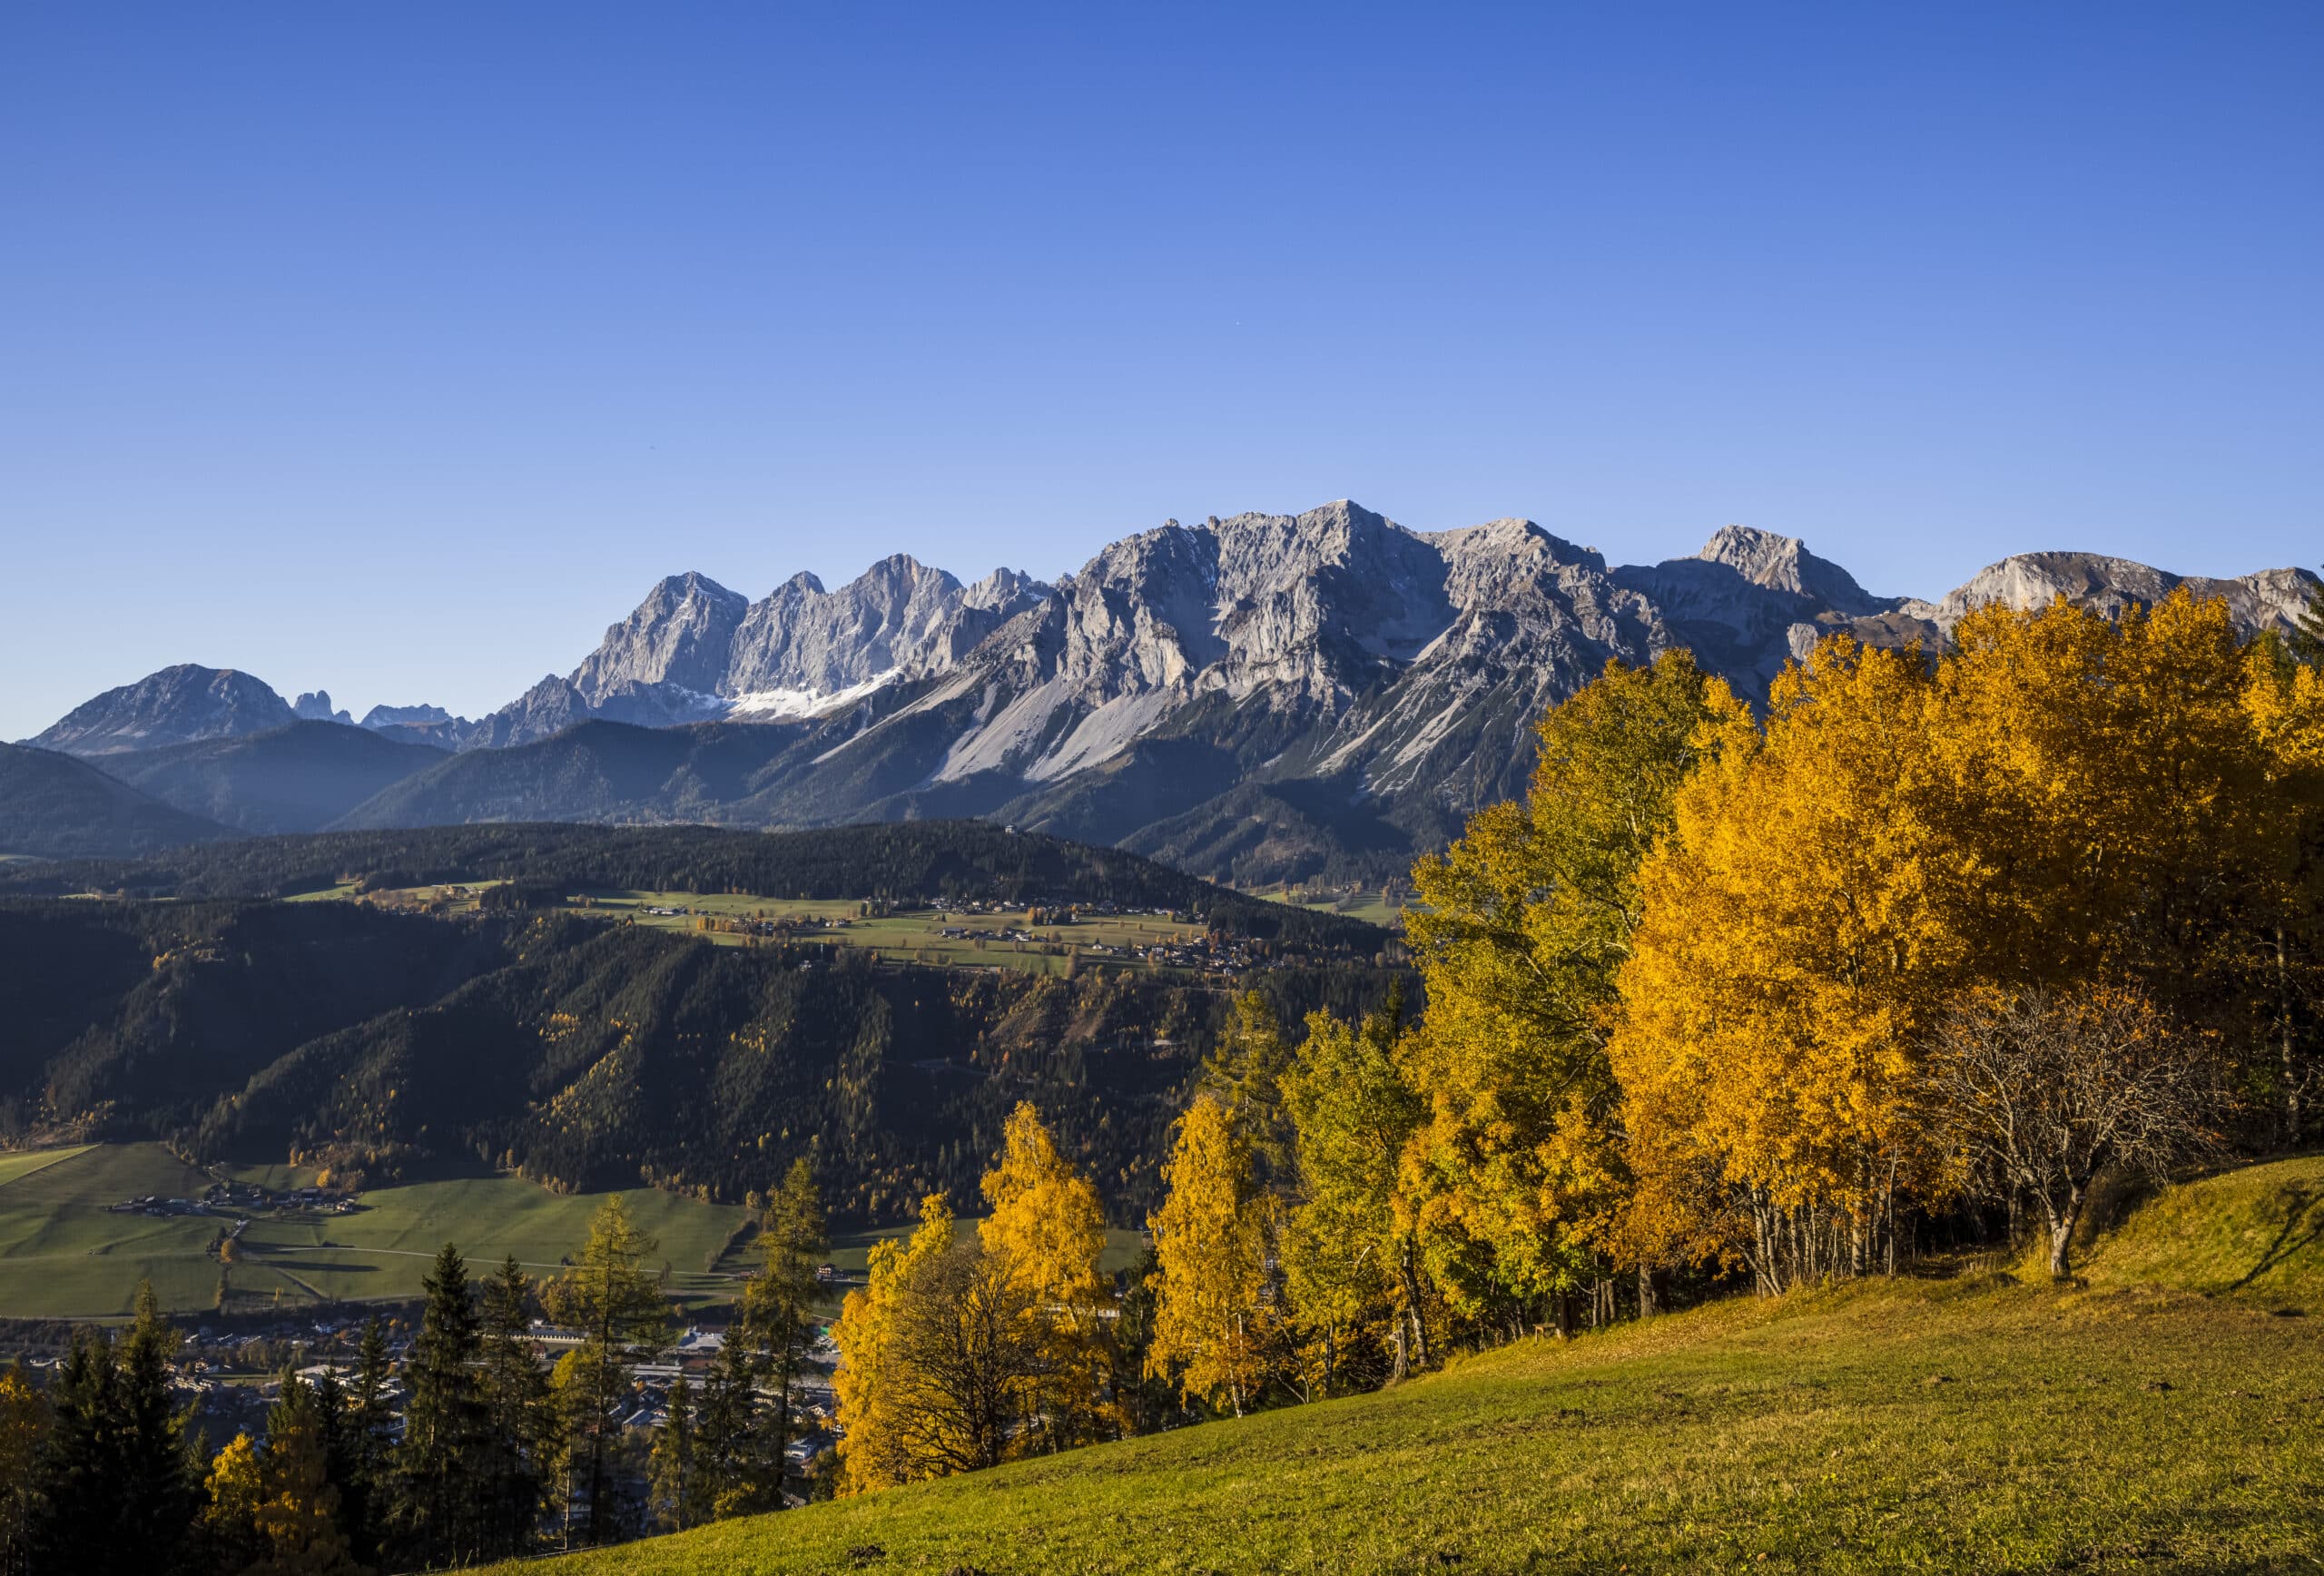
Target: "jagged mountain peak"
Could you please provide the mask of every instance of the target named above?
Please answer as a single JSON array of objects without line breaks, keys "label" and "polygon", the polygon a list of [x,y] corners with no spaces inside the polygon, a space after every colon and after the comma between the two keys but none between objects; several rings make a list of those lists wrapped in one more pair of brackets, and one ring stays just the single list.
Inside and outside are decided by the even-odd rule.
[{"label": "jagged mountain peak", "polygon": [[1845,568],[1811,552],[1801,539],[1738,524],[1722,527],[1695,557],[1698,560],[1731,568],[1754,586],[1808,599],[1823,608],[1856,616],[1871,616],[1894,605],[1867,594]]}]

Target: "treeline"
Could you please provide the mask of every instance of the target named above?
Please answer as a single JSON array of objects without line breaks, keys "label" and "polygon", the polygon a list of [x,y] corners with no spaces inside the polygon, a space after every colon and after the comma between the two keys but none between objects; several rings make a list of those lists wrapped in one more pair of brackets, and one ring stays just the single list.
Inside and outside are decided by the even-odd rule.
[{"label": "treeline", "polygon": [[[330,1168],[337,1184],[388,1183],[421,1158],[469,1157],[568,1191],[650,1184],[701,1198],[743,1202],[768,1165],[812,1156],[837,1214],[852,1221],[902,1218],[931,1189],[965,1201],[1011,1107],[1032,1098],[1128,1220],[1158,1197],[1160,1160],[1188,1078],[1226,1019],[1227,997],[1206,981],[1094,967],[1072,978],[871,965],[862,951],[717,948],[678,935],[577,917],[516,913],[455,924],[346,904],[15,902],[0,903],[0,1123],[15,1134],[160,1139],[199,1160],[279,1157]],[[1267,970],[1263,985],[1286,1015],[1364,1009],[1385,989],[1379,970],[1353,966]]]},{"label": "treeline", "polygon": [[[1444,855],[1420,862],[1411,924],[1427,1011],[1393,999],[1358,1016],[1319,1010],[1294,1045],[1267,1001],[1243,997],[1175,1130],[1147,1269],[1118,1298],[1091,1277],[1093,1205],[1021,1112],[976,1248],[952,1244],[940,1199],[920,1236],[882,1252],[842,1323],[845,1488],[870,1488],[1135,1429],[1158,1385],[1175,1406],[1224,1413],[1363,1389],[1522,1331],[1604,1324],[1741,1277],[1765,1295],[1822,1278],[1891,1271],[1918,1223],[1990,1207],[2005,1232],[2030,1217],[2053,1274],[2069,1276],[2073,1234],[2099,1179],[2309,1139],[2324,984],[2324,616],[2306,644],[2237,644],[2222,605],[2180,596],[2111,621],[2068,607],[1972,615],[1941,662],[1831,637],[1777,680],[1764,724],[1681,652],[1607,675],[1546,716],[1528,798],[1482,811]],[[1008,1378],[999,1415],[959,1385],[958,1350]],[[1009,1224],[1003,1199],[1048,1199],[1037,1227]]]},{"label": "treeline", "polygon": [[1102,903],[1194,912],[1219,930],[1315,951],[1370,957],[1383,942],[1375,927],[1245,897],[1131,853],[1003,829],[981,821],[923,821],[772,833],[691,826],[650,828],[512,823],[270,837],[179,849],[142,861],[84,861],[0,872],[0,891],[49,895],[99,891],[144,899],[282,898],[354,881],[386,887],[506,880],[579,891],[588,888],[759,894],[776,900],[989,901],[1008,903]]},{"label": "treeline", "polygon": [[[803,1163],[772,1192],[758,1236],[762,1265],[743,1284],[717,1358],[696,1386],[682,1374],[669,1390],[664,1424],[650,1435],[624,1424],[635,1404],[635,1372],[666,1351],[672,1311],[652,1267],[659,1247],[612,1197],[567,1270],[537,1283],[512,1258],[478,1284],[456,1246],[447,1244],[430,1267],[418,1333],[399,1363],[379,1319],[369,1322],[352,1367],[311,1378],[286,1370],[261,1436],[238,1434],[213,1453],[190,1429],[171,1383],[179,1337],[142,1286],[133,1324],[120,1340],[84,1331],[45,1390],[15,1369],[0,1374],[0,1571],[8,1576],[357,1576],[378,1570],[448,1569],[550,1549],[601,1544],[731,1515],[779,1509],[811,1488],[803,1473],[786,1472],[786,1451],[802,1431],[800,1389],[816,1333],[812,1308],[826,1236],[819,1194]],[[533,1321],[555,1320],[566,1349],[549,1364]]]}]

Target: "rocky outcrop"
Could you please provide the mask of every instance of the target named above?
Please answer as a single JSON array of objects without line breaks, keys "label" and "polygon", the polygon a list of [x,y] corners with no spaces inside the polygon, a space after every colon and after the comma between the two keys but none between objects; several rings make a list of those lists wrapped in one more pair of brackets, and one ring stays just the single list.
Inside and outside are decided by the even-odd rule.
[{"label": "rocky outcrop", "polygon": [[353,720],[350,714],[344,710],[334,710],[330,697],[326,690],[300,694],[292,704],[293,714],[299,720],[329,722],[345,725],[352,725]]},{"label": "rocky outcrop", "polygon": [[2133,602],[2152,606],[2182,586],[2198,597],[2224,597],[2238,626],[2247,634],[2268,630],[2289,635],[2316,587],[2316,577],[2298,569],[2270,569],[2232,579],[2180,576],[2132,561],[2093,554],[2047,552],[2013,556],[1984,569],[1935,605],[1927,616],[1947,633],[1972,609],[1996,603],[2022,611],[2038,610],[2059,597],[2113,618]]},{"label": "rocky outcrop", "polygon": [[110,690],[82,704],[26,744],[84,756],[145,749],[197,740],[236,736],[285,727],[297,719],[290,704],[263,682],[248,674],[187,664],[160,670],[132,685]]}]

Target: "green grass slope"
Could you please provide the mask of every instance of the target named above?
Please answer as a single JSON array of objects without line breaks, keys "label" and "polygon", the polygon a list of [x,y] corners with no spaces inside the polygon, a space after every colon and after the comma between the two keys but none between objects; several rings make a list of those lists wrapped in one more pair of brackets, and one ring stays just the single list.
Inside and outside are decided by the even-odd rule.
[{"label": "green grass slope", "polygon": [[2161,1285],[2062,1288],[1986,1275],[1960,1280],[1864,1283],[1762,1303],[1744,1298],[1564,1344],[1532,1340],[1380,1394],[1263,1414],[548,1562],[556,1576],[694,1576],[832,1571],[1190,1572],[2097,1571],[2290,1571],[2324,1570],[2324,1306],[2309,1318]]},{"label": "green grass slope", "polygon": [[2099,1242],[2079,1271],[2096,1285],[2163,1284],[2213,1295],[2234,1295],[2269,1306],[2295,1307],[2324,1318],[2324,1156],[2306,1156],[2242,1167],[2166,1190],[2132,1211]]}]

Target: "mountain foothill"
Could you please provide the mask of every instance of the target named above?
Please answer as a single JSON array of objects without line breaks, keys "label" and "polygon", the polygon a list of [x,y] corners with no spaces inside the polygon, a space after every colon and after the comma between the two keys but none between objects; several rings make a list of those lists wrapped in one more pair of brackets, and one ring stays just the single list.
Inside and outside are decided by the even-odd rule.
[{"label": "mountain foothill", "polygon": [[375,706],[359,721],[319,690],[289,701],[249,672],[180,665],[93,698],[34,737],[0,753],[0,852],[41,856],[126,855],[241,835],[535,821],[794,829],[927,818],[979,818],[1144,854],[1204,878],[1241,886],[1393,880],[1482,805],[1512,796],[1531,768],[1534,719],[1604,669],[1681,645],[1749,700],[1827,633],[1938,652],[1965,614],[1989,602],[2032,609],[2059,597],[2110,614],[2185,586],[2225,600],[2242,632],[2291,631],[2319,581],[2293,567],[2206,580],[2086,552],[2035,552],[2001,560],[1936,599],[1877,596],[1796,538],[1729,525],[1691,557],[1622,566],[1521,518],[1419,533],[1345,500],[1292,516],[1252,513],[1123,537],[1054,584],[1004,568],[971,584],[898,554],[833,591],[803,572],[755,602],[696,572],[665,578],[576,665],[474,721],[432,705]]}]

